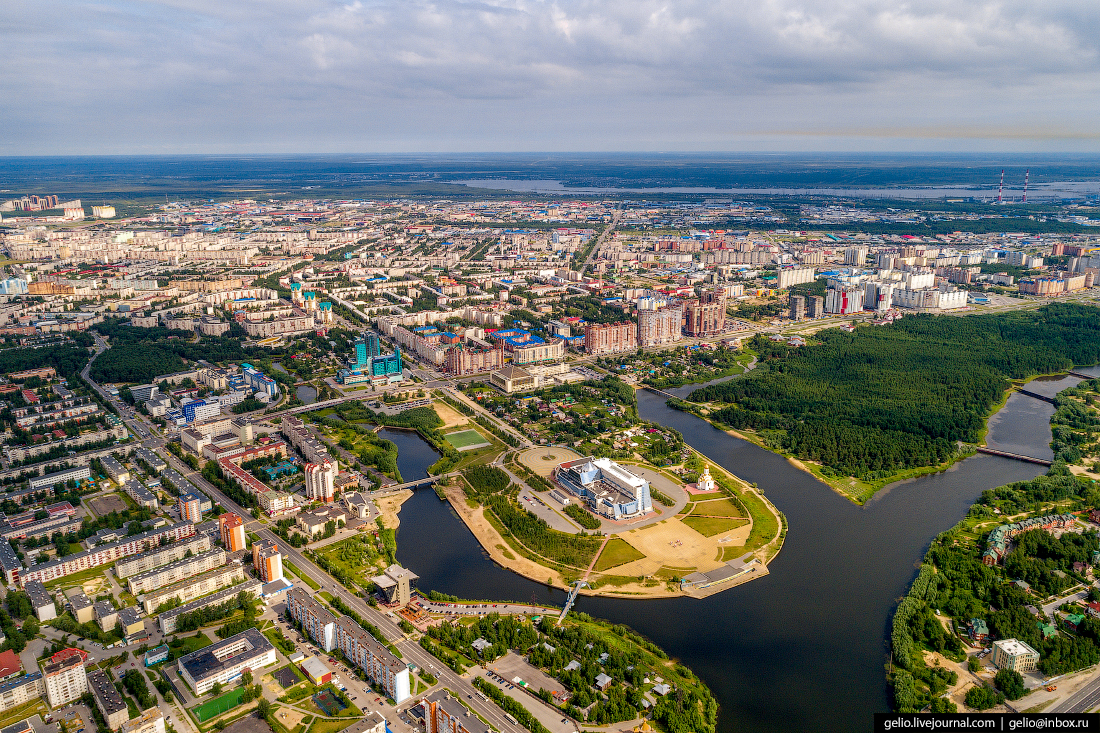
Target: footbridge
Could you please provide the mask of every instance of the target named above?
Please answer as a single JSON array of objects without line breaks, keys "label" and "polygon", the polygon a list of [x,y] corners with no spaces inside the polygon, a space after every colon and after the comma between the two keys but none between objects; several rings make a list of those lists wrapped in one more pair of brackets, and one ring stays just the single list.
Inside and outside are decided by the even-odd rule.
[{"label": "footbridge", "polygon": [[671,399],[683,400],[684,399],[677,396],[659,389],[649,386],[643,386],[643,389]]},{"label": "footbridge", "polygon": [[582,579],[574,582],[573,587],[570,591],[565,604],[560,614],[557,624],[560,625],[565,618],[574,603],[579,592],[582,587],[587,587],[588,583]]},{"label": "footbridge", "polygon": [[1027,396],[1052,404],[1055,404],[1055,398],[1042,395],[1022,388],[1017,390],[1018,393]]},{"label": "footbridge", "polygon": [[1090,375],[1074,371],[1069,371],[1068,374],[1072,376],[1078,377],[1087,380],[1091,380],[1099,378],[1098,376],[1094,375]]},{"label": "footbridge", "polygon": [[409,489],[415,490],[419,488],[430,486],[439,480],[448,479],[452,477],[461,475],[461,472],[457,471],[435,476],[431,476],[417,480],[403,483],[383,486],[371,493],[374,497],[381,493],[394,492]]},{"label": "footbridge", "polygon": [[1049,467],[1053,463],[1049,460],[1043,459],[1005,451],[984,447],[978,447],[976,452],[1018,460],[1030,463]]}]

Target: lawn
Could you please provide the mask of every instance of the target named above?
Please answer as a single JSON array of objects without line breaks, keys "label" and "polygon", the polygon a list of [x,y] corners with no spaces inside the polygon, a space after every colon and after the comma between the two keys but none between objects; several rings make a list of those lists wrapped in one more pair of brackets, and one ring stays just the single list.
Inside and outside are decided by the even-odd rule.
[{"label": "lawn", "polygon": [[170,648],[174,651],[177,658],[212,644],[212,640],[201,632],[196,635],[194,634],[187,636],[179,636],[170,643]]},{"label": "lawn", "polygon": [[680,520],[687,526],[703,535],[708,537],[716,535],[723,532],[743,526],[749,522],[743,518],[711,517],[691,515]]},{"label": "lawn", "polygon": [[52,588],[63,585],[66,587],[74,587],[81,584],[86,581],[104,574],[106,570],[113,567],[114,562],[66,575],[61,577],[44,583],[45,587]]},{"label": "lawn", "polygon": [[330,720],[325,720],[317,718],[307,733],[336,733],[350,726],[355,722],[346,719]]},{"label": "lawn", "polygon": [[700,502],[696,503],[690,514],[694,516],[733,517],[744,517],[745,514],[741,507],[732,500],[727,498],[722,498],[713,500]]},{"label": "lawn", "polygon": [[38,713],[45,714],[47,710],[45,703],[40,697],[34,700],[16,708],[5,711],[0,719],[0,726],[6,727],[11,724],[21,721]]},{"label": "lawn", "polygon": [[234,708],[241,704],[241,697],[245,691],[243,687],[231,691],[213,699],[205,702],[191,709],[197,720],[201,723]]},{"label": "lawn", "polygon": [[284,561],[284,563],[291,572],[314,590],[319,590],[320,586],[317,582],[305,575],[292,563],[288,561]]},{"label": "lawn", "polygon": [[608,569],[622,565],[632,561],[644,558],[644,554],[640,552],[624,540],[620,538],[614,538],[609,541],[600,555],[594,567],[595,571],[602,572]]},{"label": "lawn", "polygon": [[468,429],[447,434],[444,436],[449,443],[458,450],[462,450],[476,446],[480,447],[489,445],[490,443],[486,438],[477,431],[472,429]]}]

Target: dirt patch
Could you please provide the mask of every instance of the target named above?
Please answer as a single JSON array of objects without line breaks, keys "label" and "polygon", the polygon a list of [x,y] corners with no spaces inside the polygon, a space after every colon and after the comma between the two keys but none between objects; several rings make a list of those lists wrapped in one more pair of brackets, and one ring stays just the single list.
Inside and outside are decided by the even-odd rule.
[{"label": "dirt patch", "polygon": [[276,715],[276,720],[289,730],[294,730],[308,714],[307,713],[284,707],[279,709]]},{"label": "dirt patch", "polygon": [[703,572],[719,567],[722,563],[716,559],[719,555],[719,551],[727,547],[743,547],[751,528],[747,525],[706,537],[682,523],[677,516],[666,521],[638,530],[617,535],[647,557],[615,568],[615,573],[622,575],[655,575],[661,567],[693,568]]},{"label": "dirt patch", "polygon": [[548,477],[559,464],[566,461],[574,460],[581,457],[578,453],[566,448],[554,447],[542,447],[528,450],[518,456],[518,461],[538,475]]},{"label": "dirt patch", "polygon": [[400,525],[399,514],[401,505],[414,494],[412,490],[402,490],[400,492],[377,499],[376,504],[379,510],[381,519],[387,528],[395,529]]},{"label": "dirt patch", "polygon": [[127,506],[124,500],[116,494],[109,494],[102,496],[96,497],[86,500],[86,503],[96,516],[103,516],[112,512],[112,511],[123,512],[127,510]]},{"label": "dirt patch", "polygon": [[469,424],[469,418],[462,415],[445,402],[437,401],[431,405],[437,414],[444,423],[442,429]]}]

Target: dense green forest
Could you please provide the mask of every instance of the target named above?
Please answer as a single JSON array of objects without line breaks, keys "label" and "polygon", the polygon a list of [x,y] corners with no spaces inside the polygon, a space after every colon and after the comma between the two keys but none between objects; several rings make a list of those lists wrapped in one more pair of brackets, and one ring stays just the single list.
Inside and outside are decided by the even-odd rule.
[{"label": "dense green forest", "polygon": [[1059,302],[1034,311],[968,317],[913,315],[885,327],[862,327],[851,333],[832,328],[816,335],[819,342],[798,348],[757,336],[750,345],[759,355],[759,366],[743,378],[695,390],[690,400],[719,403],[709,419],[734,428],[758,430],[767,445],[822,464],[827,471],[874,481],[903,469],[940,464],[956,454],[959,442],[980,442],[985,419],[1014,379],[1066,370],[1074,365],[1100,362],[1100,308]]},{"label": "dense green forest", "polygon": [[[1001,517],[1020,515],[1037,516],[1054,512],[1078,511],[1100,505],[1100,483],[1070,474],[1064,463],[1056,462],[1047,475],[985,491],[962,522],[934,539],[912,587],[895,612],[891,638],[892,662],[889,674],[894,689],[895,707],[899,712],[914,712],[929,704],[943,706],[935,701],[949,683],[947,671],[924,664],[922,650],[933,650],[961,662],[967,653],[963,643],[935,618],[935,609],[952,618],[954,627],[962,632],[971,618],[986,620],[992,639],[1018,638],[1040,652],[1039,671],[1049,676],[1070,672],[1100,662],[1100,620],[1089,617],[1073,631],[1059,624],[1058,634],[1043,636],[1037,621],[1058,623],[1058,619],[1036,618],[1026,607],[1039,607],[1040,600],[1080,582],[1082,578],[1073,568],[1073,562],[1091,563],[1092,553],[1100,547],[1100,539],[1095,532],[1065,533],[1059,538],[1043,530],[1031,530],[1016,537],[1002,566],[985,566],[980,559],[990,530],[1005,522]],[[1031,585],[1031,594],[1011,583],[1022,579]],[[1013,691],[1000,689],[1011,697]]]},{"label": "dense green forest", "polygon": [[90,355],[86,348],[76,345],[62,345],[37,349],[27,348],[15,348],[0,350],[0,373],[9,373],[50,366],[54,367],[59,375],[69,380],[75,379],[88,360]]}]

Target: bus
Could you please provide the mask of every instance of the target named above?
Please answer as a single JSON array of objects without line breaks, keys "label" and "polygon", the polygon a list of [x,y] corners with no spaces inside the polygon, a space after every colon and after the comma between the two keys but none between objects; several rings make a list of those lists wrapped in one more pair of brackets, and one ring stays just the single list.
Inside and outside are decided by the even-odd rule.
[{"label": "bus", "polygon": [[509,713],[505,713],[505,717],[513,724],[518,726],[519,724],[517,720],[510,714]]}]

